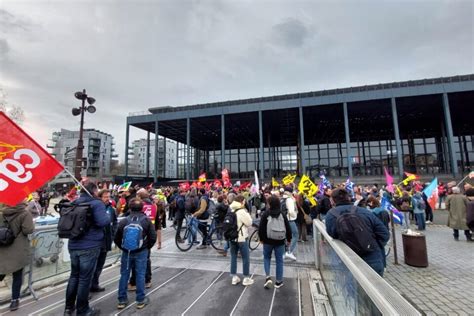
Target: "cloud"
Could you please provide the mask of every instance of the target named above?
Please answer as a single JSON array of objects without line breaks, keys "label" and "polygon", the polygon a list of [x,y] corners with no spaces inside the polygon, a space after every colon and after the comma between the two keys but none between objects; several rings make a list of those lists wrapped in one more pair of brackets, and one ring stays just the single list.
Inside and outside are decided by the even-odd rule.
[{"label": "cloud", "polygon": [[10,50],[9,44],[8,43],[6,39],[0,38],[0,59],[5,58],[8,53]]},{"label": "cloud", "polygon": [[[184,105],[377,83],[461,74],[474,72],[473,2],[464,1],[412,1],[409,10],[398,2],[374,1],[330,1],[325,2],[289,1],[109,1],[24,1],[4,0],[0,12],[0,57],[0,64],[2,84],[9,96],[10,102],[24,107],[27,118],[26,124],[44,146],[52,131],[62,128],[78,129],[78,118],[71,115],[71,108],[79,105],[73,93],[84,88],[96,99],[97,113],[86,115],[86,127],[99,129],[112,134],[116,139],[118,152],[123,160],[126,116],[131,112],[146,111],[149,107]],[[145,132],[132,128],[131,139],[145,136]]]},{"label": "cloud", "polygon": [[290,18],[285,21],[277,24],[272,27],[273,31],[273,36],[275,39],[275,43],[279,45],[285,46],[289,48],[293,48],[294,47],[298,48],[304,45],[305,40],[307,39],[310,33],[306,25],[302,21],[292,18]]}]

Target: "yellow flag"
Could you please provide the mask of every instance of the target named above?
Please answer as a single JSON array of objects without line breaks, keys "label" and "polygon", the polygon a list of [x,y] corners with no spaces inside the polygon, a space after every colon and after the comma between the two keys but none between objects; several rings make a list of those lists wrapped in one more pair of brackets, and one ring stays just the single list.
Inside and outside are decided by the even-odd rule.
[{"label": "yellow flag", "polygon": [[395,187],[397,191],[398,196],[402,196],[403,194],[398,185],[396,186]]},{"label": "yellow flag", "polygon": [[274,187],[278,187],[281,185],[274,179],[276,178],[272,178],[272,186]]},{"label": "yellow flag", "polygon": [[412,174],[410,174],[407,178],[403,180],[403,184],[406,185],[408,185],[408,183],[414,180],[416,180],[416,175]]},{"label": "yellow flag", "polygon": [[312,182],[310,178],[307,175],[303,175],[299,183],[298,188],[299,192],[304,194],[305,195],[309,198],[311,203],[311,198],[317,193],[319,189],[317,185]]},{"label": "yellow flag", "polygon": [[296,178],[296,174],[294,175],[288,174],[290,175],[288,175],[282,179],[283,184],[286,185],[290,185],[288,184],[294,183],[294,182]]}]

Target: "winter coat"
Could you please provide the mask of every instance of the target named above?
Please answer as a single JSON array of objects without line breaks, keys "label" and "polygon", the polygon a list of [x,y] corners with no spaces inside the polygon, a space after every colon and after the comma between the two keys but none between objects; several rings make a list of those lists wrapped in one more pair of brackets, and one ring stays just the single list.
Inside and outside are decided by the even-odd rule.
[{"label": "winter coat", "polygon": [[425,213],[426,203],[424,208],[422,208],[422,204],[421,206],[423,200],[421,195],[417,193],[412,197],[412,201],[413,213],[416,214],[423,214]]},{"label": "winter coat", "polygon": [[468,205],[467,206],[467,210],[466,219],[467,225],[471,231],[474,231],[474,200],[469,199]]},{"label": "winter coat", "polygon": [[[376,271],[383,269],[384,263],[384,247],[388,241],[390,236],[389,231],[385,225],[377,218],[375,214],[368,210],[357,206],[356,212],[364,221],[367,226],[372,230],[373,235],[379,246],[379,251],[373,251],[360,257]],[[338,239],[338,235],[336,227],[336,217],[333,212],[342,214],[350,211],[352,204],[342,204],[337,206],[327,213],[325,220],[326,228],[329,235],[334,238]]]},{"label": "winter coat", "polygon": [[453,229],[464,230],[468,230],[466,222],[466,212],[467,208],[468,200],[464,195],[458,194],[452,194],[447,197],[446,202],[446,208],[449,212],[448,222],[448,226]]},{"label": "winter coat", "polygon": [[252,224],[252,219],[250,215],[243,205],[235,200],[230,206],[231,210],[236,213],[237,221],[238,233],[239,231],[238,238],[238,242],[245,242],[246,238],[250,235],[248,233],[248,229]]},{"label": "winter coat", "polygon": [[[267,238],[267,232],[268,216],[271,216],[273,218],[277,218],[281,213],[280,209],[267,210],[262,215],[259,227],[259,232],[258,232],[261,243],[272,245],[285,245],[285,240],[276,240]],[[286,216],[283,216],[285,223],[286,233],[286,241],[291,242],[292,235],[288,220]]]},{"label": "winter coat", "polygon": [[31,249],[28,235],[33,233],[35,228],[31,212],[26,210],[26,204],[21,203],[13,207],[7,206],[3,204],[0,204],[0,212],[2,212],[4,217],[9,223],[11,229],[16,237],[14,241],[10,246],[4,247],[0,247],[0,256],[1,260],[0,269],[0,274],[10,274],[24,267],[30,263],[31,257]]},{"label": "winter coat", "polygon": [[68,243],[68,250],[82,250],[94,248],[98,247],[102,247],[104,240],[104,227],[111,224],[111,219],[109,215],[106,211],[105,204],[100,200],[96,198],[91,197],[87,194],[82,194],[78,199],[74,201],[75,204],[88,203],[91,205],[91,224],[88,230],[80,238],[74,239],[70,239]]}]

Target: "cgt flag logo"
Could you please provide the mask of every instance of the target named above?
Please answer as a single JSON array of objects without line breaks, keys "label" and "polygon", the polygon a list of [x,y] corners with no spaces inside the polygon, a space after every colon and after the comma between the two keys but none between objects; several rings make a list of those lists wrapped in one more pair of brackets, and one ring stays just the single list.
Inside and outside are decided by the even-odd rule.
[{"label": "cgt flag logo", "polygon": [[58,162],[17,125],[6,116],[4,112],[0,112],[0,125],[2,129],[0,136],[0,202],[12,206],[16,205],[33,192],[42,186],[48,181],[54,177],[64,169]]}]

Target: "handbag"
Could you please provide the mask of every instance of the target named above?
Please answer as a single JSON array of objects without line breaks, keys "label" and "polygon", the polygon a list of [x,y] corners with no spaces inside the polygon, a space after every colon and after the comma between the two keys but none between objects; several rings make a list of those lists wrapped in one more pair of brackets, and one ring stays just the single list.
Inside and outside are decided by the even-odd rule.
[{"label": "handbag", "polygon": [[307,225],[308,225],[312,224],[313,220],[312,219],[308,214],[304,213],[304,220]]}]

